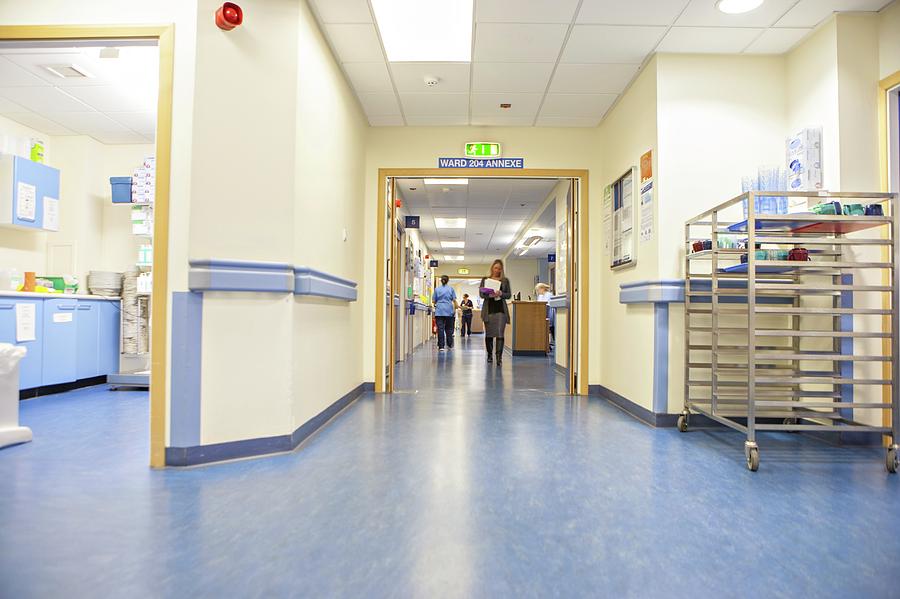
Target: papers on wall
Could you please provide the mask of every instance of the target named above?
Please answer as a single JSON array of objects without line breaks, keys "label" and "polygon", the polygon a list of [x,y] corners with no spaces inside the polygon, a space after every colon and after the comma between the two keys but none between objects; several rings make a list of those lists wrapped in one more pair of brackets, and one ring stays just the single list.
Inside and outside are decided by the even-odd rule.
[{"label": "papers on wall", "polygon": [[51,231],[59,231],[59,199],[44,196],[43,201],[43,229]]},{"label": "papers on wall", "polygon": [[32,303],[16,303],[15,307],[16,325],[16,342],[36,341],[36,304]]},{"label": "papers on wall", "polygon": [[634,182],[635,174],[633,168],[612,184],[612,259],[610,264],[612,268],[628,265],[634,262]]},{"label": "papers on wall", "polygon": [[563,221],[558,227],[557,238],[557,259],[555,272],[556,276],[556,294],[567,294],[567,269],[568,235],[567,222]]},{"label": "papers on wall", "polygon": [[602,208],[602,221],[603,219],[602,229],[604,256],[609,259],[612,242],[612,187],[608,185],[604,189]]},{"label": "papers on wall", "polygon": [[17,183],[16,219],[34,222],[36,218],[36,190],[35,186],[21,181]]},{"label": "papers on wall", "polygon": [[648,151],[641,158],[640,169],[640,241],[643,243],[651,240],[653,235],[653,186],[652,163],[652,151]]}]

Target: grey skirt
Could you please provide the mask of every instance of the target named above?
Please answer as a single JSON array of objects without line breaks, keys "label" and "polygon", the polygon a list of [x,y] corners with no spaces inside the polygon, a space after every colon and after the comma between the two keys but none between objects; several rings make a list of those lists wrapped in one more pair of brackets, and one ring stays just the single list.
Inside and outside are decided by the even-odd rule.
[{"label": "grey skirt", "polygon": [[505,313],[501,312],[496,312],[498,313],[489,314],[485,322],[485,337],[501,338],[505,337],[505,330],[507,323],[507,317]]}]

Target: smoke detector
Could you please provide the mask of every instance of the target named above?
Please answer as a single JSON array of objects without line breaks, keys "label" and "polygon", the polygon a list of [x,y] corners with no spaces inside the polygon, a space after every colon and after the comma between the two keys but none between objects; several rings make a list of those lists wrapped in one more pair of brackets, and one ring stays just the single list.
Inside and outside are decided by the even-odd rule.
[{"label": "smoke detector", "polygon": [[424,78],[424,82],[427,87],[433,87],[437,86],[440,82],[440,78],[432,76],[427,76]]}]

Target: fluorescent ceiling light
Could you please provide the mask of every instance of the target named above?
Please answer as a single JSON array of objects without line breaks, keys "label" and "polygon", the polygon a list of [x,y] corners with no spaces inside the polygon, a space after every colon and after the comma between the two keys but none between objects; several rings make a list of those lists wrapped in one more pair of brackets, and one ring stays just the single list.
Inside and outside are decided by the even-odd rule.
[{"label": "fluorescent ceiling light", "polygon": [[716,4],[717,8],[722,12],[728,14],[741,14],[749,12],[757,8],[762,5],[764,0],[719,0]]},{"label": "fluorescent ceiling light", "polygon": [[462,255],[457,256],[451,255],[445,255],[444,257],[446,261],[462,261],[466,258]]},{"label": "fluorescent ceiling light", "polygon": [[453,178],[447,179],[434,178],[430,179],[424,179],[425,185],[468,185],[468,179],[462,178]]},{"label": "fluorescent ceiling light", "polygon": [[370,0],[387,57],[389,62],[471,62],[473,10],[474,0]]},{"label": "fluorescent ceiling light", "polygon": [[435,217],[434,219],[435,227],[442,229],[465,229],[466,225],[466,218],[445,218]]},{"label": "fluorescent ceiling light", "polygon": [[528,252],[529,248],[527,247],[523,248],[522,248],[520,252],[519,251],[518,256],[523,256]]},{"label": "fluorescent ceiling light", "polygon": [[542,241],[542,237],[537,235],[528,238],[524,241],[523,245],[530,248]]},{"label": "fluorescent ceiling light", "polygon": [[465,241],[442,241],[440,245],[444,248],[458,248],[460,249],[465,247]]}]

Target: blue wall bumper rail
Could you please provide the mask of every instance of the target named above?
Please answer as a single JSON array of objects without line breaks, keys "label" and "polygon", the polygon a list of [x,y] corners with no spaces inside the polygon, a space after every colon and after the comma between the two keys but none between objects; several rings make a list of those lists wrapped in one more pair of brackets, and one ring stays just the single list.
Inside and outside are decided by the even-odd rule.
[{"label": "blue wall bumper rail", "polygon": [[294,294],[299,295],[307,295],[324,297],[348,301],[357,301],[357,283],[351,280],[346,279],[304,266],[295,266],[294,271]]},{"label": "blue wall bumper rail", "polygon": [[357,282],[305,266],[296,266],[286,263],[214,259],[190,260],[189,281],[189,290],[196,292],[225,291],[232,292],[261,292],[290,293],[306,296],[316,296],[348,301],[357,301]]},{"label": "blue wall bumper rail", "polygon": [[567,294],[560,294],[552,297],[548,302],[548,306],[552,308],[557,309],[561,308],[565,309],[569,307],[568,297]]}]

